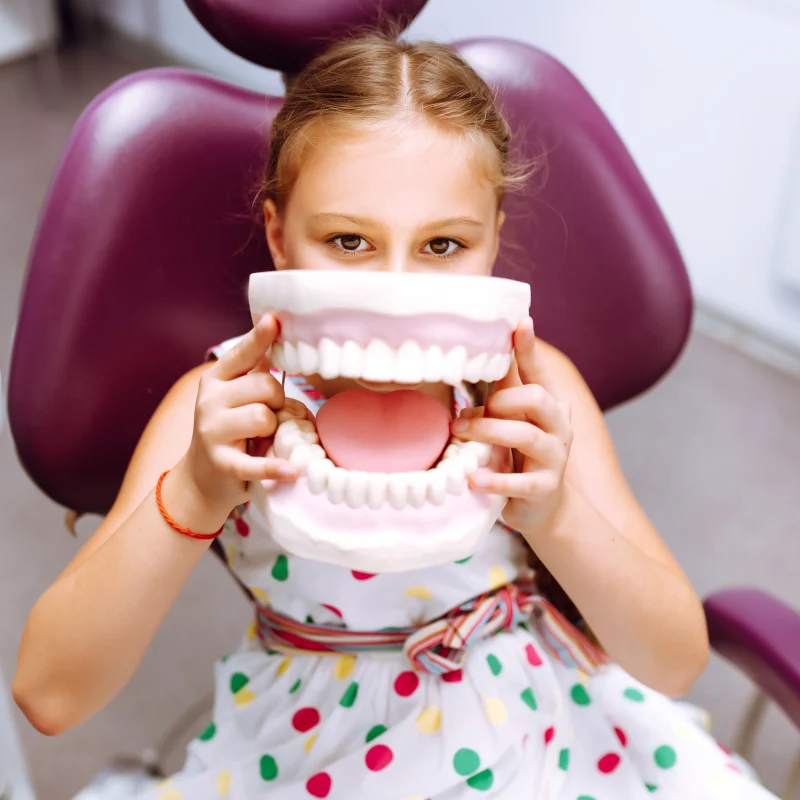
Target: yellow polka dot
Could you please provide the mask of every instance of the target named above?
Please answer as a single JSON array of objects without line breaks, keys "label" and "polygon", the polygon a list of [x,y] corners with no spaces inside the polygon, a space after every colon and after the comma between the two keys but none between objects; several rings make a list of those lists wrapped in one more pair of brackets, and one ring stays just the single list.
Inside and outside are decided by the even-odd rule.
[{"label": "yellow polka dot", "polygon": [[419,732],[425,735],[430,735],[435,733],[440,729],[441,723],[441,712],[440,708],[433,706],[429,706],[422,711],[417,718],[416,725]]},{"label": "yellow polka dot", "polygon": [[696,726],[687,721],[680,720],[675,722],[673,726],[673,732],[678,739],[682,741],[691,741],[698,738],[699,732]]},{"label": "yellow polka dot", "polygon": [[157,800],[184,800],[183,795],[177,790],[173,788],[168,788],[161,791],[157,794]]},{"label": "yellow polka dot", "polygon": [[259,588],[252,588],[251,586],[250,591],[253,595],[257,599],[264,605],[269,605],[269,600],[268,596],[264,590]]},{"label": "yellow polka dot", "polygon": [[156,789],[161,789],[172,785],[172,777],[167,777],[162,779],[156,783]]},{"label": "yellow polka dot", "polygon": [[228,770],[223,770],[217,775],[216,782],[216,789],[219,796],[223,798],[227,797],[230,791],[232,782],[232,773]]},{"label": "yellow polka dot", "polygon": [[318,734],[314,734],[308,738],[304,744],[304,749],[307,754],[310,753],[318,737]]},{"label": "yellow polka dot", "polygon": [[356,657],[352,655],[345,655],[338,657],[334,665],[334,675],[337,680],[345,680],[351,675],[355,667]]},{"label": "yellow polka dot", "polygon": [[412,586],[406,590],[404,594],[408,597],[426,600],[432,599],[433,595],[432,591],[428,588],[423,586]]},{"label": "yellow polka dot", "polygon": [[247,630],[246,637],[248,642],[253,642],[256,637],[256,632],[257,624],[255,619],[249,625]]},{"label": "yellow polka dot", "polygon": [[579,682],[584,686],[588,685],[589,676],[586,672],[580,669],[576,670]]},{"label": "yellow polka dot", "polygon": [[509,576],[503,567],[499,566],[493,566],[489,571],[489,580],[490,588],[493,589],[498,588],[509,583]]},{"label": "yellow polka dot", "polygon": [[237,553],[236,549],[233,545],[229,545],[227,549],[227,561],[230,566],[233,562]]},{"label": "yellow polka dot", "polygon": [[502,701],[498,698],[487,698],[484,703],[486,716],[493,725],[500,725],[508,722],[508,715],[505,707]]},{"label": "yellow polka dot", "polygon": [[256,699],[252,691],[245,687],[239,690],[234,696],[234,701],[239,708],[242,708],[248,705],[254,700]]},{"label": "yellow polka dot", "polygon": [[281,676],[290,668],[292,661],[292,656],[287,656],[281,661],[276,670],[278,675]]}]

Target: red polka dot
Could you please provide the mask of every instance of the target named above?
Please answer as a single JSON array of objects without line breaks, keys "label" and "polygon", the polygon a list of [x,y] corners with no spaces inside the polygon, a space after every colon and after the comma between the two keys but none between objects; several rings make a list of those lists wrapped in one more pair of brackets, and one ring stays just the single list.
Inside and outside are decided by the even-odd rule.
[{"label": "red polka dot", "polygon": [[321,604],[323,608],[325,608],[339,618],[343,618],[343,614],[339,609],[334,606],[326,604]]},{"label": "red polka dot", "polygon": [[533,644],[528,644],[525,649],[526,656],[529,664],[535,667],[541,666],[543,662],[538,652]]},{"label": "red polka dot", "polygon": [[544,741],[546,745],[551,742],[555,735],[555,727],[549,727],[544,734]]},{"label": "red polka dot", "polygon": [[616,735],[620,742],[623,747],[627,747],[627,737],[624,731],[620,727],[615,727],[614,730]]},{"label": "red polka dot", "polygon": [[314,775],[306,782],[306,791],[312,796],[318,798],[326,798],[330,792],[332,785],[332,779],[327,773],[323,772]]},{"label": "red polka dot", "polygon": [[452,672],[446,673],[442,675],[442,680],[449,683],[460,683],[463,678],[463,670],[457,670]]},{"label": "red polka dot", "polygon": [[523,737],[522,741],[522,745],[525,746],[529,738],[529,734],[525,734]]},{"label": "red polka dot", "polygon": [[718,742],[717,744],[724,753],[728,755],[733,755],[732,751],[724,745],[723,744]]},{"label": "red polka dot", "polygon": [[742,772],[741,768],[737,765],[735,763],[731,762],[726,765],[728,768],[737,773],[741,773]]},{"label": "red polka dot", "polygon": [[365,759],[367,768],[375,772],[385,769],[393,761],[393,754],[390,748],[384,745],[377,745],[369,749]]},{"label": "red polka dot", "polygon": [[235,520],[235,525],[238,533],[243,537],[249,536],[250,532],[250,528],[246,521],[241,518]]},{"label": "red polka dot", "polygon": [[612,773],[617,768],[621,762],[621,757],[614,753],[608,753],[601,758],[598,762],[598,769],[601,773],[608,774]]},{"label": "red polka dot", "polygon": [[306,707],[298,710],[294,715],[292,719],[292,725],[294,729],[301,733],[307,732],[316,726],[320,721],[320,715],[317,709],[310,707]]},{"label": "red polka dot", "polygon": [[353,578],[359,581],[364,581],[369,580],[377,576],[375,574],[364,572],[352,571]]},{"label": "red polka dot", "polygon": [[415,692],[419,685],[419,677],[414,671],[405,671],[398,676],[394,684],[394,689],[397,694],[402,697],[409,697]]}]

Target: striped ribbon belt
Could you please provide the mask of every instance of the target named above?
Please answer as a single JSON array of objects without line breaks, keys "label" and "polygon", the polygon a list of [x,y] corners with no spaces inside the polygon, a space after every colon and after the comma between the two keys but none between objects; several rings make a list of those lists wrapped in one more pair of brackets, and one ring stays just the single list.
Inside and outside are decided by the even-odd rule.
[{"label": "striped ribbon belt", "polygon": [[282,615],[267,606],[256,603],[256,634],[266,651],[301,654],[352,653],[389,651],[404,652],[414,668],[436,674],[446,674],[461,669],[470,644],[521,625],[536,630],[544,646],[555,659],[566,665],[591,673],[608,660],[606,655],[596,647],[545,598],[530,587],[509,584],[498,589],[471,599],[424,626],[364,632],[338,627],[307,624]]}]

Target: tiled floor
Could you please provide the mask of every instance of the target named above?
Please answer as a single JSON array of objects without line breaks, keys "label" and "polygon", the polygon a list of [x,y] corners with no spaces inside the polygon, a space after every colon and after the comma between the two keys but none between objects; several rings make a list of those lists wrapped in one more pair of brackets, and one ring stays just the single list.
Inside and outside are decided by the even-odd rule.
[{"label": "tiled floor", "polygon": [[[702,594],[735,583],[766,587],[800,608],[800,521],[800,383],[696,334],[678,368],[647,397],[611,414],[609,420],[625,469],[641,501]],[[249,615],[238,591],[211,557],[194,573],[130,684],[110,707],[77,729],[52,741],[37,734],[20,718],[21,732],[40,800],[66,800],[110,758],[121,753],[135,753],[156,741],[177,717],[211,686],[211,659],[235,645]],[[0,373],[7,375],[7,352],[36,215],[53,169],[76,115],[99,90],[131,69],[128,62],[87,50],[64,60],[59,90],[49,104],[44,102],[32,62],[0,68]],[[27,610],[75,551],[75,544],[62,528],[62,510],[43,497],[20,470],[8,434],[0,439],[0,495],[2,550],[0,569],[0,658],[7,675],[12,674],[18,640]],[[719,736],[728,741],[748,693],[745,680],[716,658],[692,692],[692,699],[711,710]],[[767,783],[776,790],[800,742],[800,735],[776,712],[770,715],[755,761]]]}]

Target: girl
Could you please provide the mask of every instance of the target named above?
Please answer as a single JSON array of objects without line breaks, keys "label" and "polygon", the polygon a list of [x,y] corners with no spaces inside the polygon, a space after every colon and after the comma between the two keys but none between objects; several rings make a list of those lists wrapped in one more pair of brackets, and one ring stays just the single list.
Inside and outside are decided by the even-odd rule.
[{"label": "girl", "polygon": [[[444,401],[465,406],[451,428],[461,438],[513,448],[514,474],[473,473],[471,487],[511,497],[499,522],[470,559],[416,572],[368,575],[281,553],[248,500],[248,482],[267,478],[291,482],[297,475],[290,463],[264,456],[281,408],[309,418],[326,398],[364,382],[291,375],[284,390],[263,358],[278,330],[270,316],[241,338],[215,348],[210,362],[183,376],[166,396],[142,437],[114,506],[99,529],[33,608],[25,628],[14,687],[15,698],[36,729],[54,735],[75,726],[108,703],[127,682],[182,585],[209,543],[180,535],[166,521],[168,515],[191,531],[220,534],[230,567],[264,609],[238,652],[217,664],[213,722],[190,747],[185,769],[159,785],[143,776],[107,776],[79,797],[166,800],[430,799],[633,800],[651,795],[682,800],[770,797],[668,698],[684,693],[707,664],[708,643],[701,603],[623,480],[600,410],[574,366],[558,351],[535,338],[530,320],[514,333],[516,364],[481,407],[469,393],[438,384],[418,387]],[[490,275],[499,245],[503,193],[521,180],[509,161],[510,132],[483,80],[448,47],[369,35],[335,46],[299,74],[274,122],[263,201],[266,235],[276,269],[351,269]],[[284,655],[263,649],[259,627],[288,619],[302,633],[324,625],[372,632],[469,614],[475,597],[510,604],[516,622],[492,637],[472,636],[464,659],[439,674],[412,668],[404,652]],[[585,620],[587,636],[564,619],[544,597],[523,594],[529,552],[535,551],[539,589],[555,579]]]}]

